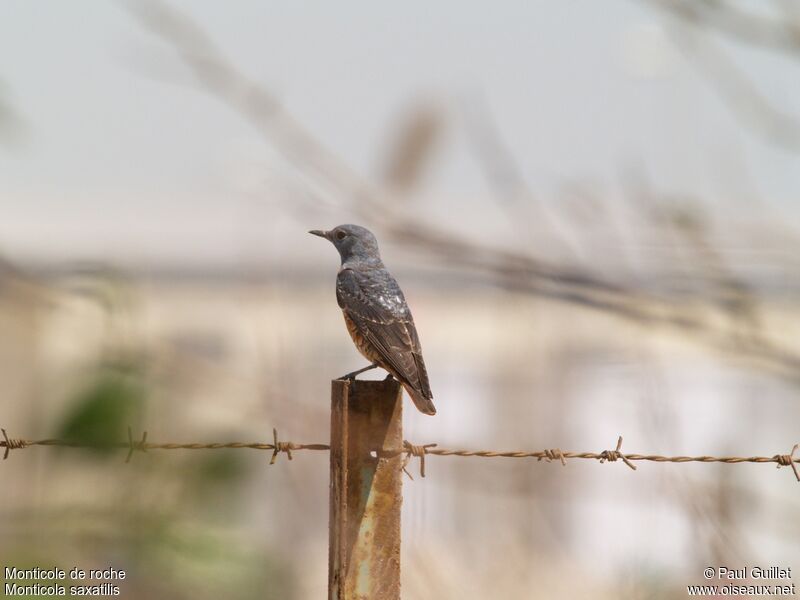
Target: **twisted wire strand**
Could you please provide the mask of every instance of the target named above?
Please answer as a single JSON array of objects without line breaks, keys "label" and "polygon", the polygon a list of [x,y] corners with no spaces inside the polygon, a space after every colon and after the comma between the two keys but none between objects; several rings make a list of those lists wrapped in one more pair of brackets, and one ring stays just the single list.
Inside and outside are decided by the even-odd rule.
[{"label": "twisted wire strand", "polygon": [[[691,456],[667,456],[652,454],[622,453],[622,438],[620,435],[615,449],[598,452],[585,452],[563,451],[557,448],[534,451],[511,451],[458,449],[442,448],[435,444],[415,444],[405,441],[403,447],[393,450],[381,450],[380,457],[405,456],[402,466],[404,471],[411,459],[418,458],[420,462],[420,476],[425,477],[425,459],[426,455],[491,458],[534,458],[548,461],[559,460],[564,467],[569,459],[581,459],[596,460],[602,463],[622,460],[632,471],[637,469],[633,463],[638,461],[681,464],[687,463],[760,464],[776,464],[777,468],[789,466],[800,483],[800,475],[797,466],[800,461],[800,455],[796,456],[800,444],[795,444],[789,454],[777,454],[770,456],[713,456],[709,455]],[[159,443],[147,441],[147,431],[139,441],[135,440],[129,428],[127,442],[114,442],[107,444],[89,444],[72,440],[50,439],[33,440],[9,438],[5,429],[1,429],[0,447],[5,449],[3,458],[7,459],[10,451],[39,446],[78,448],[95,448],[128,449],[127,463],[136,451],[146,452],[152,450],[204,450],[237,449],[267,450],[273,453],[269,464],[274,464],[280,454],[284,452],[291,461],[293,451],[329,451],[330,445],[318,443],[299,443],[279,440],[277,430],[273,428],[273,443],[255,442],[236,442],[209,443],[191,442],[181,443],[167,442]]]}]

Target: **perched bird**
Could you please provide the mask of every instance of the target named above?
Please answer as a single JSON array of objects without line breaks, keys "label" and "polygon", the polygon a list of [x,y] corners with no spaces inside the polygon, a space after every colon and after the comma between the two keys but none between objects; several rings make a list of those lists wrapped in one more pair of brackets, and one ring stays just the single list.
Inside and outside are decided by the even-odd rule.
[{"label": "perched bird", "polygon": [[314,230],[308,232],[328,240],[337,248],[341,258],[341,268],[337,275],[336,294],[349,332],[357,348],[371,364],[364,368],[345,375],[344,378],[353,378],[360,373],[376,367],[382,367],[402,384],[420,411],[431,416],[436,413],[419,340],[411,313],[399,285],[383,264],[375,236],[367,229],[357,225],[345,224],[328,231]]}]

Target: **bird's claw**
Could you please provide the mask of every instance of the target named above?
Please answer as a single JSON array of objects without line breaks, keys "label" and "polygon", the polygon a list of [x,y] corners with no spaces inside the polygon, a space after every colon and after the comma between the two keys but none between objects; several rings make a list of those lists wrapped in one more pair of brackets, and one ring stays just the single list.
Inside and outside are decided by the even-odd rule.
[{"label": "bird's claw", "polygon": [[349,373],[344,375],[338,378],[341,380],[355,381],[356,376],[364,372],[375,368],[378,366],[375,362],[366,367]]}]

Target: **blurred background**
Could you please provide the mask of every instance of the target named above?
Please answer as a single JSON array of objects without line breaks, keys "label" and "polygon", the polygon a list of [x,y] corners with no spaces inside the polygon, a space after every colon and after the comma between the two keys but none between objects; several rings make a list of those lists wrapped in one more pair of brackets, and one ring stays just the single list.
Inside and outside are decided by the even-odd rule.
[{"label": "blurred background", "polygon": [[[800,383],[800,168],[800,7],[792,1],[674,0],[403,4],[176,1],[63,3],[6,0],[0,10],[0,420],[13,438],[57,437],[100,443],[147,430],[151,441],[270,441],[273,425],[285,441],[328,442],[330,379],[362,366],[335,303],[336,252],[306,230],[353,222],[372,228],[415,314],[439,414],[429,419],[406,405],[405,437],[414,442],[477,449],[602,451],[624,436],[623,451],[660,454],[765,455],[786,454],[799,439],[797,394]],[[790,471],[765,465],[640,464],[636,473],[618,463],[430,457],[425,478],[404,482],[403,598],[683,598],[707,566],[800,566],[800,490]],[[123,452],[36,448],[13,453],[0,467],[0,565],[126,569],[123,598],[325,598],[327,581],[328,455],[308,452],[268,467],[269,453],[243,450],[137,453],[126,466]]]}]

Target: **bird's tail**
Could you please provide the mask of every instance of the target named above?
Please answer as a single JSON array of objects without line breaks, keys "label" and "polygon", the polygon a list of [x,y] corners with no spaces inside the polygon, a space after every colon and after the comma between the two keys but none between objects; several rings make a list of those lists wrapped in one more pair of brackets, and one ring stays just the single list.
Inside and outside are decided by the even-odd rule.
[{"label": "bird's tail", "polygon": [[424,394],[423,394],[407,385],[403,385],[419,411],[427,415],[436,415],[436,409],[432,401],[432,398]]}]

